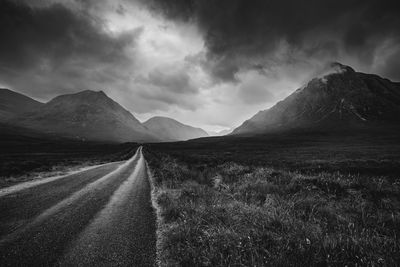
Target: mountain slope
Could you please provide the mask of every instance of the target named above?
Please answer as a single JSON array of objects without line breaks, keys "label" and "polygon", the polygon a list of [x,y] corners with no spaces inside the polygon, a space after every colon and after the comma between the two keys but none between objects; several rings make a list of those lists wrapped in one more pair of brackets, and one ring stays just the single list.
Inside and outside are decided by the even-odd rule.
[{"label": "mountain slope", "polygon": [[303,128],[332,129],[344,129],[376,127],[378,125],[397,125],[400,121],[400,84],[392,82],[375,75],[356,72],[350,67],[337,63],[332,63],[329,69],[325,70],[322,75],[312,80],[305,86],[297,90],[285,99],[269,109],[259,112],[233,131],[233,135],[242,134],[249,135],[273,131]]},{"label": "mountain slope", "polygon": [[13,91],[6,89],[0,89],[0,121],[2,122],[10,119],[18,115],[26,112],[30,112],[40,107],[44,104],[22,94],[17,93]]},{"label": "mountain slope", "polygon": [[88,90],[78,93],[58,96],[29,114],[25,114],[19,119],[18,124],[20,126],[51,134],[78,139],[96,141],[125,142],[136,141],[134,142],[155,141],[158,139],[145,127],[128,111],[111,99],[102,91],[97,92]]},{"label": "mountain slope", "polygon": [[207,137],[208,135],[204,130],[187,125],[181,123],[171,118],[163,117],[156,116],[151,118],[142,124],[147,128],[162,141],[180,141],[198,138],[203,137]]}]

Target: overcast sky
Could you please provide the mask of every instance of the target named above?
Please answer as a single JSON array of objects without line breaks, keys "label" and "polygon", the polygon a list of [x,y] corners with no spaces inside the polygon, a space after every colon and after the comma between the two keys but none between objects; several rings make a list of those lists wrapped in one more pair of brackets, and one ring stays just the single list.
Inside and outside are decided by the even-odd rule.
[{"label": "overcast sky", "polygon": [[169,116],[182,122],[209,130],[220,130],[237,126],[260,110],[266,109],[299,88],[329,62],[336,61],[349,65],[359,71],[375,73],[395,81],[400,81],[400,13],[398,1],[370,0],[280,0],[276,1],[260,0],[41,0],[0,0],[0,86],[18,91],[42,101],[46,101],[60,94],[72,93],[87,89],[102,90],[130,111],[141,121],[156,115]]}]

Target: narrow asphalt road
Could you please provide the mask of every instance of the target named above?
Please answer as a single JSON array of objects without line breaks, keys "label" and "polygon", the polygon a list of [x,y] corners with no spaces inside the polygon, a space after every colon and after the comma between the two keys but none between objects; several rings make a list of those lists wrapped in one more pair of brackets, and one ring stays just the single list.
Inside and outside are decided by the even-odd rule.
[{"label": "narrow asphalt road", "polygon": [[55,179],[50,179],[46,182],[27,187],[22,186],[16,190],[10,190],[0,193],[0,266],[155,266],[156,240],[155,233],[156,229],[155,216],[151,203],[150,196],[151,190],[141,146],[132,158],[125,162],[107,164]]}]

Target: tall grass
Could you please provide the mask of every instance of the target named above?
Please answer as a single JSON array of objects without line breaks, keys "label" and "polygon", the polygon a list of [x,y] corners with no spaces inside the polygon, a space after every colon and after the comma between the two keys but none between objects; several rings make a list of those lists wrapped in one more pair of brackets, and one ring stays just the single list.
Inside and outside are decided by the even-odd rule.
[{"label": "tall grass", "polygon": [[249,167],[230,162],[217,165],[211,168],[205,168],[201,161],[189,164],[177,160],[169,155],[145,151],[147,160],[152,171],[156,202],[159,208],[158,259],[161,266],[398,266],[400,262],[400,180],[392,177],[369,177],[354,175],[344,175],[338,172],[309,175],[266,167]]}]

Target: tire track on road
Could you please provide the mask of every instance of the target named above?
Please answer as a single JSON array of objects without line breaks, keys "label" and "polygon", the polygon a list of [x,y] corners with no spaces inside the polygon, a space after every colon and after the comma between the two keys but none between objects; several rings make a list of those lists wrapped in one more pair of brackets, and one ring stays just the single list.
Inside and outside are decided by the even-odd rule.
[{"label": "tire track on road", "polygon": [[82,232],[77,240],[71,243],[64,257],[59,263],[60,266],[154,266],[156,254],[156,220],[154,211],[151,204],[150,193],[150,185],[148,177],[144,157],[140,148],[138,161],[134,171],[131,175],[114,193],[110,201],[104,209],[98,214],[93,222]]},{"label": "tire track on road", "polygon": [[121,163],[117,162],[118,163],[111,163],[94,168],[90,170],[86,170],[76,174],[70,175],[45,183],[36,184],[36,186],[13,192],[6,190],[7,194],[0,197],[0,240],[5,236],[23,227],[43,212],[72,194],[92,182],[115,170]]}]

